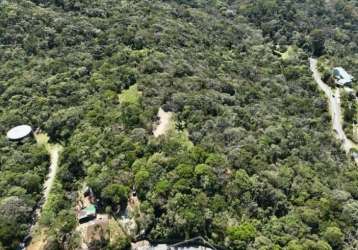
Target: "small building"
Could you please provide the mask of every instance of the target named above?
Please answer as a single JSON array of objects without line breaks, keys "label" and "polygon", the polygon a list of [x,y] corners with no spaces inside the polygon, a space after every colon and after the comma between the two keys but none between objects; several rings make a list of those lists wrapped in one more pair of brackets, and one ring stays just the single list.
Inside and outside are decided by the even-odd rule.
[{"label": "small building", "polygon": [[92,204],[82,209],[78,212],[78,217],[79,223],[83,223],[87,222],[96,218],[96,207]]},{"label": "small building", "polygon": [[31,135],[32,134],[32,130],[31,126],[27,125],[19,125],[21,126],[17,126],[11,129],[7,132],[7,138],[10,140],[20,140],[26,137]]},{"label": "small building", "polygon": [[333,68],[333,72],[332,72],[337,84],[341,86],[343,86],[351,83],[353,79],[353,76],[349,74],[341,67],[335,67],[337,68]]}]

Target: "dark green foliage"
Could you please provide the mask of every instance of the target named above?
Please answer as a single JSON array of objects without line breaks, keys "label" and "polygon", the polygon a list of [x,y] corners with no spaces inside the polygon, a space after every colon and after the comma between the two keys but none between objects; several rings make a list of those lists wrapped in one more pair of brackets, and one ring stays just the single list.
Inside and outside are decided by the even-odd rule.
[{"label": "dark green foliage", "polygon": [[[51,228],[48,243],[48,249],[61,249],[74,244],[76,222],[74,212],[75,194],[86,182],[100,200],[99,212],[112,212],[115,217],[125,208],[131,189],[135,188],[141,203],[141,215],[136,220],[148,239],[174,241],[202,235],[212,242],[230,249],[339,249],[352,244],[352,236],[357,226],[358,173],[332,136],[326,102],[313,81],[308,66],[308,56],[323,54],[345,58],[350,53],[353,59],[341,59],[353,72],[356,35],[353,31],[357,20],[354,14],[357,7],[353,1],[337,1],[336,6],[325,5],[325,1],[263,0],[257,1],[64,1],[58,0],[19,1],[0,2],[0,131],[3,136],[11,126],[21,123],[29,123],[46,131],[53,141],[61,142],[64,146],[56,182],[42,216],[42,223]],[[43,181],[47,171],[48,157],[31,139],[18,143],[10,143],[2,136],[0,140],[0,247],[13,250],[29,229],[31,211],[39,199]],[[158,138],[152,136],[152,125],[159,107],[173,112],[177,130]],[[131,101],[120,102],[119,94],[135,84],[141,94]],[[275,55],[272,50],[286,51],[288,45],[294,46],[294,56],[286,60]],[[93,242],[93,248],[107,247],[108,241]],[[345,111],[345,119],[353,119],[354,108]],[[118,248],[128,249],[129,242],[118,242]],[[20,224],[20,230],[13,229]]]},{"label": "dark green foliage", "polygon": [[128,188],[122,185],[118,184],[111,184],[107,186],[102,190],[101,197],[111,204],[120,204],[127,201],[128,194],[129,190]]},{"label": "dark green foliage", "polygon": [[323,54],[324,50],[325,36],[322,30],[321,30],[315,29],[317,30],[313,30],[310,35],[311,39],[310,41],[311,45],[311,49],[314,56],[320,56]]}]

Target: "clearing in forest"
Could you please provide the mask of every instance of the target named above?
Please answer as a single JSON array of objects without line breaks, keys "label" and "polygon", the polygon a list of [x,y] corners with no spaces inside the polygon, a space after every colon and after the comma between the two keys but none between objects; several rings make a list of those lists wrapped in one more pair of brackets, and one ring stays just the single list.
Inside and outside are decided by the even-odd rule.
[{"label": "clearing in forest", "polygon": [[159,136],[164,135],[168,135],[168,138],[175,140],[180,143],[183,147],[188,148],[189,148],[193,147],[193,143],[191,141],[189,137],[189,133],[186,129],[178,130],[176,127],[174,119],[174,113],[172,112],[166,112],[161,108],[160,108],[157,115],[159,117],[159,121],[152,127],[154,127],[153,132],[154,137],[158,138]]},{"label": "clearing in forest", "polygon": [[124,90],[118,95],[119,101],[120,103],[124,103],[137,104],[139,103],[139,98],[140,100],[141,93],[138,89],[136,84],[134,84],[126,90]]},{"label": "clearing in forest", "polygon": [[26,247],[26,250],[40,250],[44,249],[46,244],[47,244],[47,237],[48,237],[47,233],[45,229],[43,229],[35,235],[37,236],[33,238],[30,245]]},{"label": "clearing in forest", "polygon": [[153,133],[155,137],[159,137],[160,135],[164,135],[170,129],[171,125],[172,116],[173,116],[172,112],[166,112],[161,108],[160,107],[158,113],[159,121],[158,125],[154,127]]}]

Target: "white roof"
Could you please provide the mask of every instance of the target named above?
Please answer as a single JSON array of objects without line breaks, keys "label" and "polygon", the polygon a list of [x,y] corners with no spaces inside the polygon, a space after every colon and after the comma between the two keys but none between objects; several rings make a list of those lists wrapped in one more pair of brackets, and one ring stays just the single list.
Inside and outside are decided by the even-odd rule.
[{"label": "white roof", "polygon": [[334,71],[338,72],[339,76],[338,77],[339,79],[337,80],[339,84],[345,84],[351,82],[353,80],[353,76],[352,76],[345,71],[342,67],[337,67],[333,69]]},{"label": "white roof", "polygon": [[12,140],[16,140],[21,139],[27,136],[32,132],[32,128],[30,126],[26,125],[21,125],[13,128],[7,132],[7,138]]}]

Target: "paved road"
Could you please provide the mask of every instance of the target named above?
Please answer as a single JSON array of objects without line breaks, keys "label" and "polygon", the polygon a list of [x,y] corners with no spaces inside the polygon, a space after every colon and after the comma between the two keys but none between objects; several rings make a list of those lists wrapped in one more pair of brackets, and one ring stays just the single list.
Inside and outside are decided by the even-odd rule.
[{"label": "paved road", "polygon": [[[342,143],[342,145],[347,154],[349,154],[351,149],[356,146],[352,141],[348,139],[342,127],[341,111],[340,102],[341,104],[340,97],[340,93],[338,88],[334,91],[326,84],[321,80],[321,76],[317,68],[317,60],[312,58],[309,59],[310,64],[310,68],[313,73],[313,77],[321,89],[323,90],[327,97],[329,102],[329,110],[332,117],[332,125],[335,132],[336,136]],[[358,158],[355,158],[356,163],[358,164]]]}]

